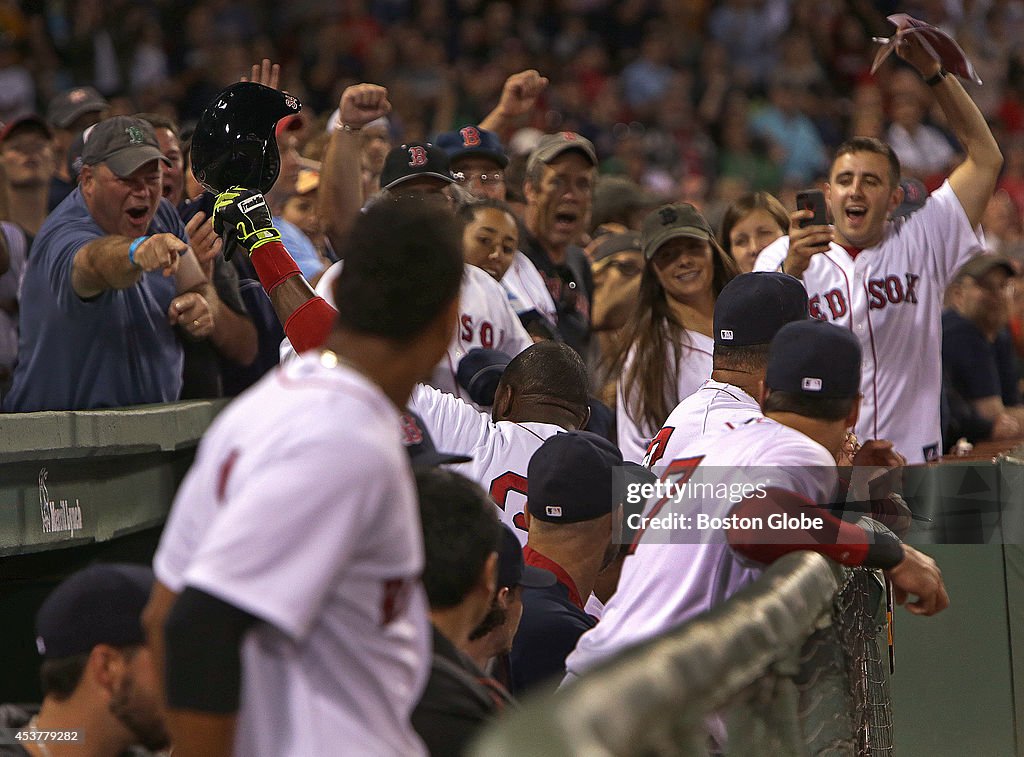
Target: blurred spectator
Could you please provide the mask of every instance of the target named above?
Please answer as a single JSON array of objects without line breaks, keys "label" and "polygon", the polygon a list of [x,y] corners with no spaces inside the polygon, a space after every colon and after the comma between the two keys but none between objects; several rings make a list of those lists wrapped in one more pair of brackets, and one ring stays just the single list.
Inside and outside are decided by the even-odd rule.
[{"label": "blurred spectator", "polygon": [[654,28],[645,35],[641,45],[639,56],[624,68],[621,75],[621,84],[626,104],[633,110],[634,114],[641,118],[650,116],[653,108],[664,95],[674,72],[673,68],[669,66],[670,55],[669,40],[663,30]]},{"label": "blurred spectator", "polygon": [[567,343],[585,357],[590,345],[590,311],[593,286],[589,264],[579,244],[587,228],[596,174],[597,158],[592,142],[575,133],[563,132],[544,136],[528,160],[524,188],[527,204],[524,220],[526,233],[521,242],[522,250],[543,276],[556,307],[558,329]]},{"label": "blurred spectator", "polygon": [[501,200],[505,200],[506,186],[504,171],[509,161],[496,134],[472,125],[467,125],[458,130],[439,134],[435,142],[436,146],[444,150],[448,154],[452,171],[459,183],[475,196]]},{"label": "blurred spectator", "polygon": [[[319,213],[319,200],[318,195],[320,176],[319,165],[300,169],[296,182],[294,193],[285,200],[282,210],[281,217],[299,229],[312,243],[321,259],[321,263],[325,268],[338,260],[324,233]],[[316,284],[315,280],[310,283]]]},{"label": "blurred spectator", "polygon": [[51,100],[47,109],[46,119],[54,130],[56,173],[52,181],[49,199],[49,209],[53,210],[74,188],[76,179],[71,175],[68,165],[69,151],[76,138],[80,136],[86,128],[99,122],[110,105],[94,88],[86,86],[74,88],[57,95]]},{"label": "blurred spectator", "polygon": [[[588,248],[593,272],[594,292],[592,326],[601,356],[613,354],[624,329],[639,297],[641,276],[645,266],[641,236],[636,230],[606,233],[596,238]],[[600,361],[595,383],[598,398],[611,407],[615,406],[616,375],[600,368],[607,361]]]},{"label": "blurred spectator", "polygon": [[36,97],[36,89],[30,68],[23,63],[24,58],[19,41],[12,36],[9,29],[0,30],[0,122],[7,122],[34,112]]},{"label": "blurred spectator", "polygon": [[718,238],[723,248],[734,260],[740,273],[752,272],[758,254],[772,242],[789,231],[789,215],[780,201],[767,192],[757,192],[744,195],[729,205],[724,214]]},{"label": "blurred spectator", "polygon": [[925,123],[927,90],[924,83],[916,72],[907,68],[901,68],[893,72],[890,82],[892,124],[887,131],[886,140],[891,146],[899,159],[903,173],[919,178],[932,185],[939,184],[956,161],[956,154],[949,142],[939,130]]},{"label": "blurred spectator", "polygon": [[161,164],[166,162],[151,126],[138,118],[115,117],[95,126],[86,142],[80,186],[48,217],[34,243],[22,287],[19,358],[11,392],[4,400],[4,410],[16,412],[100,408],[177,400],[182,386],[182,349],[177,326],[187,338],[206,339],[213,330],[217,297],[186,244],[187,232],[170,203],[163,200]]},{"label": "blurred spectator", "polygon": [[721,248],[706,220],[691,204],[665,205],[653,212],[644,220],[642,240],[645,263],[630,317],[620,339],[605,360],[618,378],[616,414],[618,445],[625,459],[635,463],[643,460],[649,441],[678,402],[693,392],[710,376],[712,365],[712,319],[715,301],[719,292],[737,273],[736,264]]},{"label": "blurred spectator", "polygon": [[619,552],[611,543],[613,510],[615,504],[613,470],[622,464],[622,455],[610,441],[586,431],[574,431],[550,436],[536,451],[530,461],[528,475],[530,483],[526,514],[528,537],[524,552],[525,564],[551,571],[558,581],[549,587],[526,587],[523,592],[523,617],[514,641],[510,660],[514,695],[520,696],[538,685],[558,682],[565,671],[565,659],[574,648],[579,637],[595,625],[596,620],[585,613],[584,604],[591,593],[599,571]]},{"label": "blurred spectator", "polygon": [[1019,259],[1024,258],[1024,232],[1021,215],[1009,194],[1005,190],[997,189],[989,201],[981,221],[986,247],[991,251]]},{"label": "blurred spectator", "polygon": [[755,114],[751,122],[752,131],[769,140],[781,150],[783,181],[795,186],[808,185],[827,170],[827,162],[824,145],[818,132],[802,105],[807,93],[797,84],[774,74],[769,85],[769,104]]},{"label": "blurred spectator", "polygon": [[430,609],[433,637],[433,658],[426,688],[411,717],[413,726],[426,745],[431,755],[460,755],[466,753],[469,742],[481,726],[502,710],[510,699],[497,682],[486,681],[483,673],[464,652],[472,632],[487,615],[497,592],[498,556],[502,530],[490,499],[479,486],[457,473],[434,468],[418,471],[417,480],[425,553],[423,580]]},{"label": "blurred spectator", "polygon": [[626,177],[618,176],[599,176],[595,185],[590,229],[594,229],[606,223],[617,223],[630,230],[639,231],[643,220],[649,211],[661,203],[657,196],[642,189],[637,183]]},{"label": "blurred spectator", "polygon": [[[950,387],[991,429],[986,433],[978,438],[1003,438],[1019,436],[1024,428],[1024,418],[1013,341],[1007,328],[1017,272],[1009,259],[1000,255],[985,254],[971,260],[958,271],[949,288],[948,297],[950,308],[944,311],[942,318],[942,353],[943,369]],[[955,443],[956,439],[948,435],[944,442]]]},{"label": "blurred spectator", "polygon": [[37,234],[49,211],[48,207],[50,188],[56,169],[54,133],[42,118],[34,115],[27,115],[9,122],[0,133],[0,164],[8,211],[7,220],[13,221],[32,237]]},{"label": "blurred spectator", "polygon": [[286,201],[294,195],[301,167],[301,159],[297,149],[299,137],[298,133],[304,128],[302,120],[297,116],[288,116],[279,121],[275,130],[280,154],[280,172],[272,189],[266,193],[266,200],[273,214],[273,223],[281,235],[282,242],[300,269],[307,281],[316,281],[326,267],[311,239],[292,223],[281,216]]},{"label": "blurred spectator", "polygon": [[[123,757],[126,753],[141,757],[166,749],[169,745],[157,676],[150,651],[146,648],[141,616],[154,581],[152,570],[142,565],[109,563],[92,565],[69,576],[45,599],[36,616],[36,644],[43,659],[40,674],[45,698],[38,709],[7,706],[0,721],[0,754],[16,757],[72,753],[88,754],[97,757]],[[78,743],[32,741],[32,733],[50,733],[70,730],[78,734]],[[15,739],[16,730],[28,738],[24,741]]]}]

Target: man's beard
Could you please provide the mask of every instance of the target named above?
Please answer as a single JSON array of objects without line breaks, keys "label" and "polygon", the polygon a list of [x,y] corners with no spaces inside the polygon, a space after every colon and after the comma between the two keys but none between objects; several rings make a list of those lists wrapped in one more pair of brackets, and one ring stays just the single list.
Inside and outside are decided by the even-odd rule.
[{"label": "man's beard", "polygon": [[122,681],[109,706],[111,712],[129,731],[134,737],[136,742],[151,751],[159,751],[165,749],[170,743],[170,738],[156,702],[138,691],[133,677],[129,674]]}]

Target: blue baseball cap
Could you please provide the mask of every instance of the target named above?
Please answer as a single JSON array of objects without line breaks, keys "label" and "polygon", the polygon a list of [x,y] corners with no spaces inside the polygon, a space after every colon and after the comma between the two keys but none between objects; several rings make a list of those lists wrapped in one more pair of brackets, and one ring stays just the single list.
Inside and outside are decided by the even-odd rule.
[{"label": "blue baseball cap", "polygon": [[770,343],[778,331],[785,325],[791,322],[805,320],[809,317],[807,292],[801,282],[792,276],[776,272],[754,272],[741,274],[727,283],[717,298],[714,309],[714,340],[716,345],[729,346],[746,346]]},{"label": "blue baseball cap", "polygon": [[501,168],[505,168],[509,162],[499,138],[496,133],[471,125],[467,125],[457,130],[445,132],[438,135],[434,144],[444,150],[452,161],[462,157],[479,156],[495,161]]},{"label": "blue baseball cap", "polygon": [[99,643],[122,647],[143,644],[146,640],[140,619],[154,583],[154,575],[151,569],[142,565],[122,563],[107,563],[92,565],[71,575],[53,590],[44,601],[36,616],[36,645],[40,654],[46,659],[59,659],[87,653]]},{"label": "blue baseball cap", "polygon": [[572,523],[593,520],[611,513],[616,503],[614,469],[623,465],[622,455],[618,447],[604,437],[585,431],[569,431],[550,437],[535,451],[528,466],[527,477],[529,484],[527,507],[531,518],[552,523]]},{"label": "blue baseball cap", "polygon": [[848,399],[859,395],[862,348],[857,339],[848,329],[823,321],[811,319],[787,324],[780,329],[771,343],[765,381],[766,386],[772,390],[810,397]]},{"label": "blue baseball cap", "polygon": [[521,545],[518,538],[510,528],[503,524],[501,538],[498,551],[498,569],[497,584],[499,588],[521,586],[528,588],[544,588],[554,585],[557,580],[552,572],[536,567],[525,565]]}]

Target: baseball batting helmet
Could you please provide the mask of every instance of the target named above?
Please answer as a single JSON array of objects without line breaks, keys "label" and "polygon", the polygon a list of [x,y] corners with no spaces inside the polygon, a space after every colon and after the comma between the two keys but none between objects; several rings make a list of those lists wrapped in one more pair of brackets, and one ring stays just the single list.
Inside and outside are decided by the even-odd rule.
[{"label": "baseball batting helmet", "polygon": [[201,115],[193,134],[191,151],[192,169],[196,179],[216,195],[233,186],[240,186],[266,193],[271,189],[280,172],[280,155],[275,134],[275,126],[280,119],[301,110],[301,105],[295,97],[255,82],[239,82],[223,90]]}]

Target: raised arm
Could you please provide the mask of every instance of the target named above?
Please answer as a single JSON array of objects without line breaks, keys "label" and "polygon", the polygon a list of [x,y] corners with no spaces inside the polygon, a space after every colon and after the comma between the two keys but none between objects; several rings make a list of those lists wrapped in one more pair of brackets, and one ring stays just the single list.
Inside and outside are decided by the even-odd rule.
[{"label": "raised arm", "polygon": [[169,233],[162,233],[136,239],[115,235],[101,237],[93,240],[79,249],[74,258],[72,270],[72,286],[78,296],[84,298],[94,297],[109,289],[126,289],[136,284],[144,272],[161,269],[166,277],[175,274],[179,264],[179,257],[187,248],[186,243]]},{"label": "raised arm", "polygon": [[953,132],[966,151],[966,159],[954,169],[948,179],[972,226],[979,224],[985,209],[993,193],[1003,160],[999,147],[981,112],[954,75],[944,72],[939,63],[923,47],[918,36],[911,34],[896,48],[897,54],[917,69],[928,84],[944,113]]},{"label": "raised arm", "polygon": [[542,76],[535,70],[530,69],[509,76],[504,85],[498,105],[478,124],[480,128],[495,132],[505,141],[518,124],[519,118],[533,110],[537,99],[546,88],[549,82],[547,78]]},{"label": "raised arm", "polygon": [[361,129],[367,124],[389,113],[391,109],[386,88],[373,84],[364,83],[345,88],[339,103],[340,126],[331,134],[323,159],[319,187],[320,216],[329,240],[334,249],[339,251],[343,250],[343,239],[363,206],[365,199],[362,194],[362,167],[361,163],[362,141]]}]

